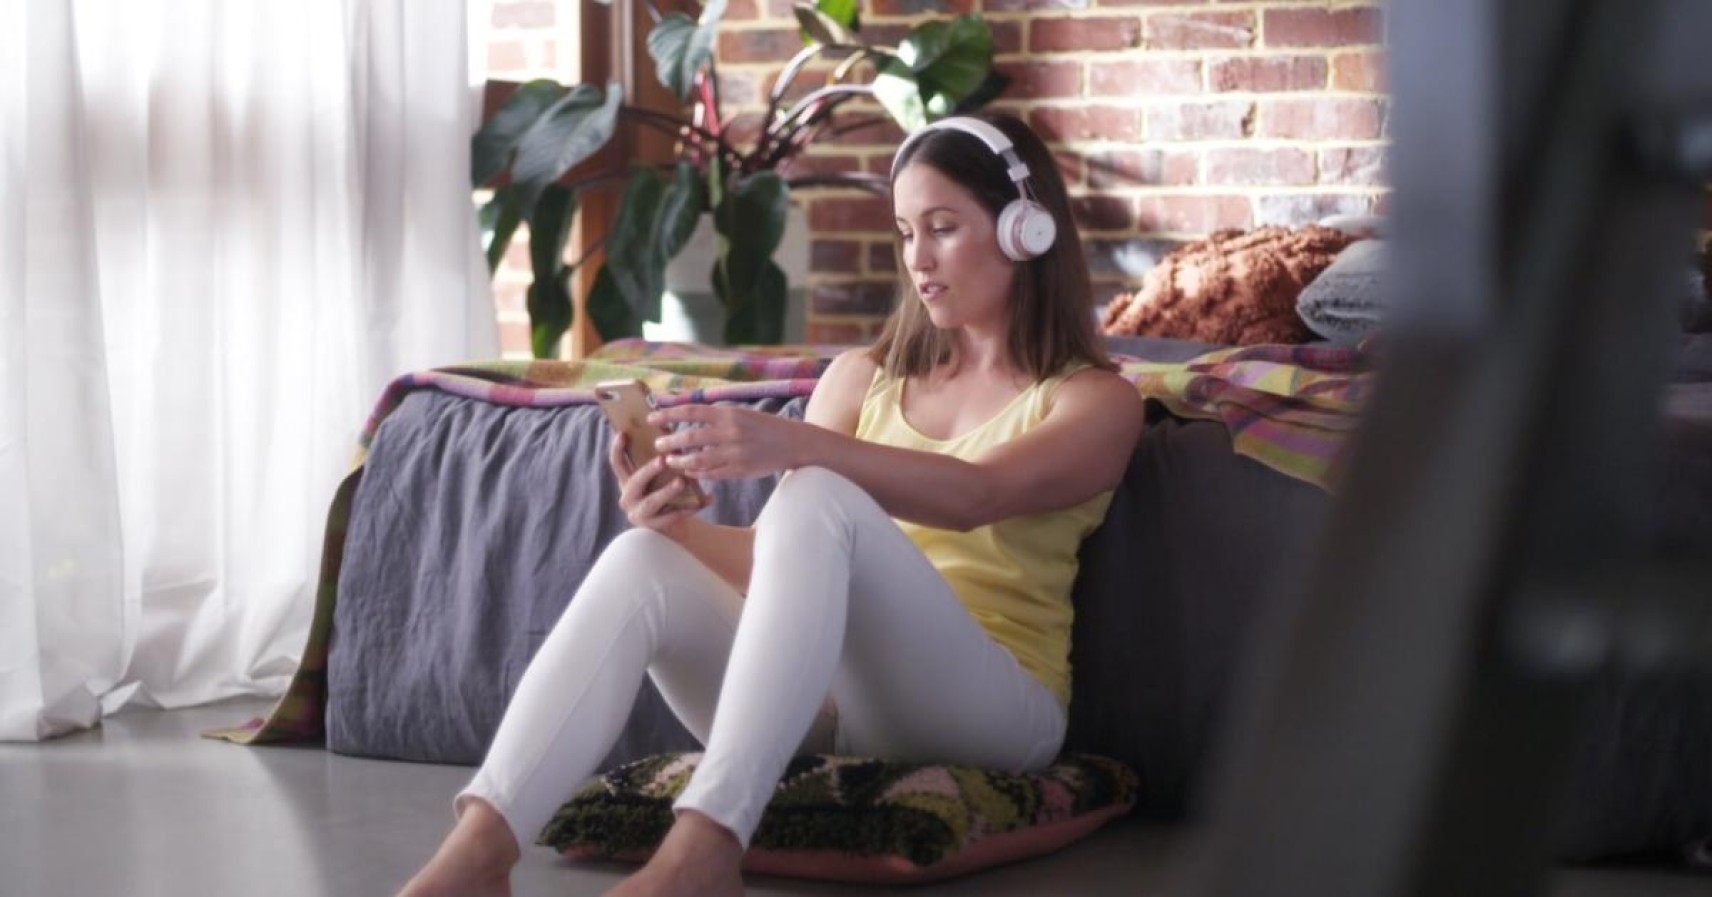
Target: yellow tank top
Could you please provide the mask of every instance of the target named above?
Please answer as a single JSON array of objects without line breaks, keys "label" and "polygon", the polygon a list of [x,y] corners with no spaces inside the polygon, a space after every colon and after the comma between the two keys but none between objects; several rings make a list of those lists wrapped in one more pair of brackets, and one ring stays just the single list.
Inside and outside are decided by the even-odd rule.
[{"label": "yellow tank top", "polygon": [[[896,521],[941,573],[970,614],[997,643],[1011,651],[1021,666],[1048,688],[1067,709],[1070,696],[1069,653],[1073,612],[1070,597],[1081,541],[1102,522],[1113,493],[1107,491],[1070,508],[1008,519],[963,533]],[[1030,385],[992,418],[964,434],[945,441],[922,435],[904,419],[900,405],[905,381],[888,377],[883,370],[877,371],[864,399],[855,436],[866,441],[916,450],[934,451],[972,462],[994,448],[1035,428],[1047,417],[1055,390],[1074,370]]]}]

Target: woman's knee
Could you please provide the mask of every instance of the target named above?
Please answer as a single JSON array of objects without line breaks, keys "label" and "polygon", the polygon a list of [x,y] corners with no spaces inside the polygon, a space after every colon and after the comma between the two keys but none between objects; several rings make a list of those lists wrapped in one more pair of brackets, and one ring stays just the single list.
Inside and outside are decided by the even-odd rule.
[{"label": "woman's knee", "polygon": [[763,510],[760,523],[764,526],[768,518],[791,517],[796,518],[804,514],[832,514],[847,516],[854,512],[877,507],[872,498],[859,486],[849,479],[827,468],[810,466],[793,470],[780,481]]},{"label": "woman's knee", "polygon": [[686,549],[674,540],[655,531],[643,528],[632,528],[616,536],[600,554],[585,579],[579,595],[595,595],[600,601],[632,600],[653,595],[661,591],[657,586],[695,575],[695,568],[700,562]]}]

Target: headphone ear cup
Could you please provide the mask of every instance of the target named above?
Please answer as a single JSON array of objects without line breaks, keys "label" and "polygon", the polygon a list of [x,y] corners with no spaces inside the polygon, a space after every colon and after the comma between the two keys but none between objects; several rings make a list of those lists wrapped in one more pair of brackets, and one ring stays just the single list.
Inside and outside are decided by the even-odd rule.
[{"label": "headphone ear cup", "polygon": [[1005,255],[1015,261],[1024,261],[1039,257],[1052,247],[1056,237],[1056,224],[1050,212],[1037,202],[1029,199],[1017,199],[1007,204],[1001,212],[997,224],[998,242]]}]

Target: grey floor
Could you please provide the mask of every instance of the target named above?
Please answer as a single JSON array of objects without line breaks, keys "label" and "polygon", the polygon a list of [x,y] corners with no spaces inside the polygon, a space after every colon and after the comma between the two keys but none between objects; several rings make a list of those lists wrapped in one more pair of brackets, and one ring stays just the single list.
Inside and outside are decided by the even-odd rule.
[{"label": "grey floor", "polygon": [[[0,894],[4,897],[154,897],[158,895],[331,895],[388,895],[427,857],[450,823],[449,798],[469,775],[469,769],[344,757],[308,748],[244,748],[196,737],[204,729],[235,724],[265,711],[267,703],[248,701],[170,712],[126,711],[95,730],[41,745],[0,744]],[[1178,893],[1172,870],[1187,841],[1178,830],[1124,822],[1056,855],[943,884],[902,891],[921,895],[1116,895]],[[1556,874],[1553,897],[1705,897],[1712,894],[1712,878],[1654,870],[1576,869]],[[599,894],[620,879],[623,867],[569,863],[534,847],[512,878],[516,896]],[[753,876],[748,889],[752,895],[851,895],[878,891]]]}]

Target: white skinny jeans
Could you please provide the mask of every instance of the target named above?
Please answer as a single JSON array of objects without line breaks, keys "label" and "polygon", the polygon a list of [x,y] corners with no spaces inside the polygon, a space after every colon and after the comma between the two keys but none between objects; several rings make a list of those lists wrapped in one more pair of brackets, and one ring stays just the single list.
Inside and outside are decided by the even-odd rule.
[{"label": "white skinny jeans", "polygon": [[746,847],[786,764],[800,746],[808,750],[1013,770],[1040,769],[1057,756],[1067,721],[1054,696],[973,620],[936,569],[868,494],[844,477],[821,468],[803,468],[785,476],[757,520],[753,567],[747,599],[670,538],[642,528],[624,533],[608,546],[527,668],[480,770],[456,801],[478,796],[502,814],[520,844],[530,844],[558,808],[591,775],[622,731],[646,671],[685,727],[704,744],[706,754],[675,808],[693,808],[731,830]]}]

